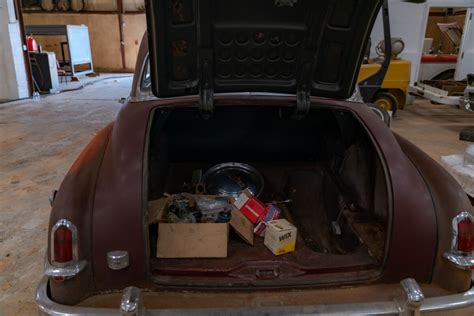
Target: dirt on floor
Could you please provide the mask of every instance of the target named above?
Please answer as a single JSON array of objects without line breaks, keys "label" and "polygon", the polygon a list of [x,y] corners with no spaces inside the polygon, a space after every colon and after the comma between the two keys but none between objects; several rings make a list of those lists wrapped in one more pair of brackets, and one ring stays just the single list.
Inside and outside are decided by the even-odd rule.
[{"label": "dirt on floor", "polygon": [[100,81],[79,90],[40,98],[39,103],[28,100],[0,104],[0,315],[28,315],[36,313],[34,301],[35,289],[42,275],[44,258],[47,241],[47,226],[50,208],[48,198],[52,190],[58,188],[66,172],[80,152],[99,129],[114,119],[121,106],[118,100],[128,95],[131,84],[131,77],[101,80],[107,77],[103,75]]},{"label": "dirt on floor", "polygon": [[429,101],[422,99],[415,99],[414,104],[406,106],[406,110],[399,110],[392,122],[392,130],[415,144],[428,154],[434,159],[439,162],[441,156],[454,154],[463,153],[469,143],[459,140],[460,131],[464,128],[469,127],[474,128],[474,113],[470,113],[451,106],[437,104],[433,104]]},{"label": "dirt on floor", "polygon": [[[131,84],[131,77],[102,80],[107,76],[101,76],[101,80],[82,89],[41,98],[39,102],[28,100],[0,104],[0,283],[0,315],[25,315],[34,314],[36,310],[34,302],[35,288],[41,277],[47,240],[47,226],[50,208],[48,198],[51,190],[58,188],[67,170],[79,153],[98,130],[115,117],[121,106],[118,100],[128,95]],[[422,100],[416,100],[414,104],[399,112],[393,120],[392,129],[413,142],[437,160],[442,155],[461,153],[467,144],[458,140],[460,129],[469,126],[474,127],[474,115],[457,109],[439,105],[434,105]]]}]

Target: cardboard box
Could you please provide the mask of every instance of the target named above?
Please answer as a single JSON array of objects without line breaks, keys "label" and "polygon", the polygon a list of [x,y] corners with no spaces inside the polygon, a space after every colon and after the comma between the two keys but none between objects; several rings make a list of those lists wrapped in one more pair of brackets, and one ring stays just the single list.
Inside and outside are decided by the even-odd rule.
[{"label": "cardboard box", "polygon": [[294,251],[296,243],[297,228],[284,219],[282,219],[269,221],[267,224],[264,241],[264,244],[273,254],[278,255]]},{"label": "cardboard box", "polygon": [[164,215],[169,199],[169,197],[162,197],[162,198],[148,202],[148,224],[152,224],[157,223],[163,220]]},{"label": "cardboard box", "polygon": [[231,213],[231,217],[230,224],[234,229],[238,235],[248,243],[253,246],[254,242],[254,224],[243,214],[239,210],[235,209]]},{"label": "cardboard box", "polygon": [[158,228],[157,257],[160,258],[222,258],[227,257],[227,251],[229,228],[228,223],[194,223],[190,224],[180,223],[159,223]]},{"label": "cardboard box", "polygon": [[244,214],[251,222],[255,224],[259,220],[266,214],[266,208],[264,204],[257,199],[246,189],[234,202],[234,206]]}]

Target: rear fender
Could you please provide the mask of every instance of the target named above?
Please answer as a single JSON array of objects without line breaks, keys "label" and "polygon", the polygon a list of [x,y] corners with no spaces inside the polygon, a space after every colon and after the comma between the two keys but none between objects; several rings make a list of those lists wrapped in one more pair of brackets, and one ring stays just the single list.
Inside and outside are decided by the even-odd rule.
[{"label": "rear fender", "polygon": [[95,190],[98,175],[105,150],[113,124],[111,123],[96,134],[96,135],[79,156],[66,175],[57,193],[54,201],[52,207],[49,224],[47,259],[51,262],[50,249],[51,229],[58,220],[63,219],[69,220],[77,227],[78,233],[78,256],[80,260],[87,260],[87,267],[76,276],[59,283],[51,279],[50,286],[51,298],[56,302],[64,304],[75,304],[92,293],[95,289],[92,272],[93,258],[91,251],[91,223]]},{"label": "rear fender", "polygon": [[468,211],[472,208],[469,199],[455,179],[442,167],[425,153],[410,142],[398,135],[396,135],[397,140],[405,154],[413,163],[424,179],[431,194],[434,206],[437,222],[437,237],[438,241],[433,274],[432,281],[449,290],[457,292],[461,291],[465,291],[470,287],[471,279],[471,271],[456,268],[443,257],[443,254],[450,251],[452,238],[452,219],[462,211]]}]

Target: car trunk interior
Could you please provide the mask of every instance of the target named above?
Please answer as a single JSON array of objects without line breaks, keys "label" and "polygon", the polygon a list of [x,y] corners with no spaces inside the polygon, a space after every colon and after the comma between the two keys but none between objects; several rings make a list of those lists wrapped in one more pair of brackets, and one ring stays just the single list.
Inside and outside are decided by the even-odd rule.
[{"label": "car trunk interior", "polygon": [[148,188],[148,201],[156,200],[166,193],[173,194],[185,191],[195,169],[206,170],[216,164],[227,162],[241,162],[251,165],[264,176],[264,189],[259,198],[263,202],[291,200],[278,205],[282,216],[298,228],[295,252],[276,256],[267,249],[261,237],[256,237],[254,246],[250,246],[230,229],[227,258],[156,258],[156,245],[159,224],[149,224],[150,273],[158,284],[217,286],[263,286],[312,284],[348,283],[377,278],[384,258],[388,219],[389,197],[384,169],[374,145],[363,125],[350,111],[325,107],[313,107],[303,119],[294,119],[282,114],[282,109],[270,106],[218,106],[212,117],[204,119],[195,108],[158,109],[154,111],[149,137],[147,182]]}]

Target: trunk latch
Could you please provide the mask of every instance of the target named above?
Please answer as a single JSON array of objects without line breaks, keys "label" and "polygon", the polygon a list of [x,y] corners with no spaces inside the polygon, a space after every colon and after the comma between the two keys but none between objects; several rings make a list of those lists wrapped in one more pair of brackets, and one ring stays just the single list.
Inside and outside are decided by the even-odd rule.
[{"label": "trunk latch", "polygon": [[255,274],[257,279],[266,280],[277,278],[280,274],[280,269],[278,268],[271,268],[267,269],[261,268],[263,269],[257,269]]}]

